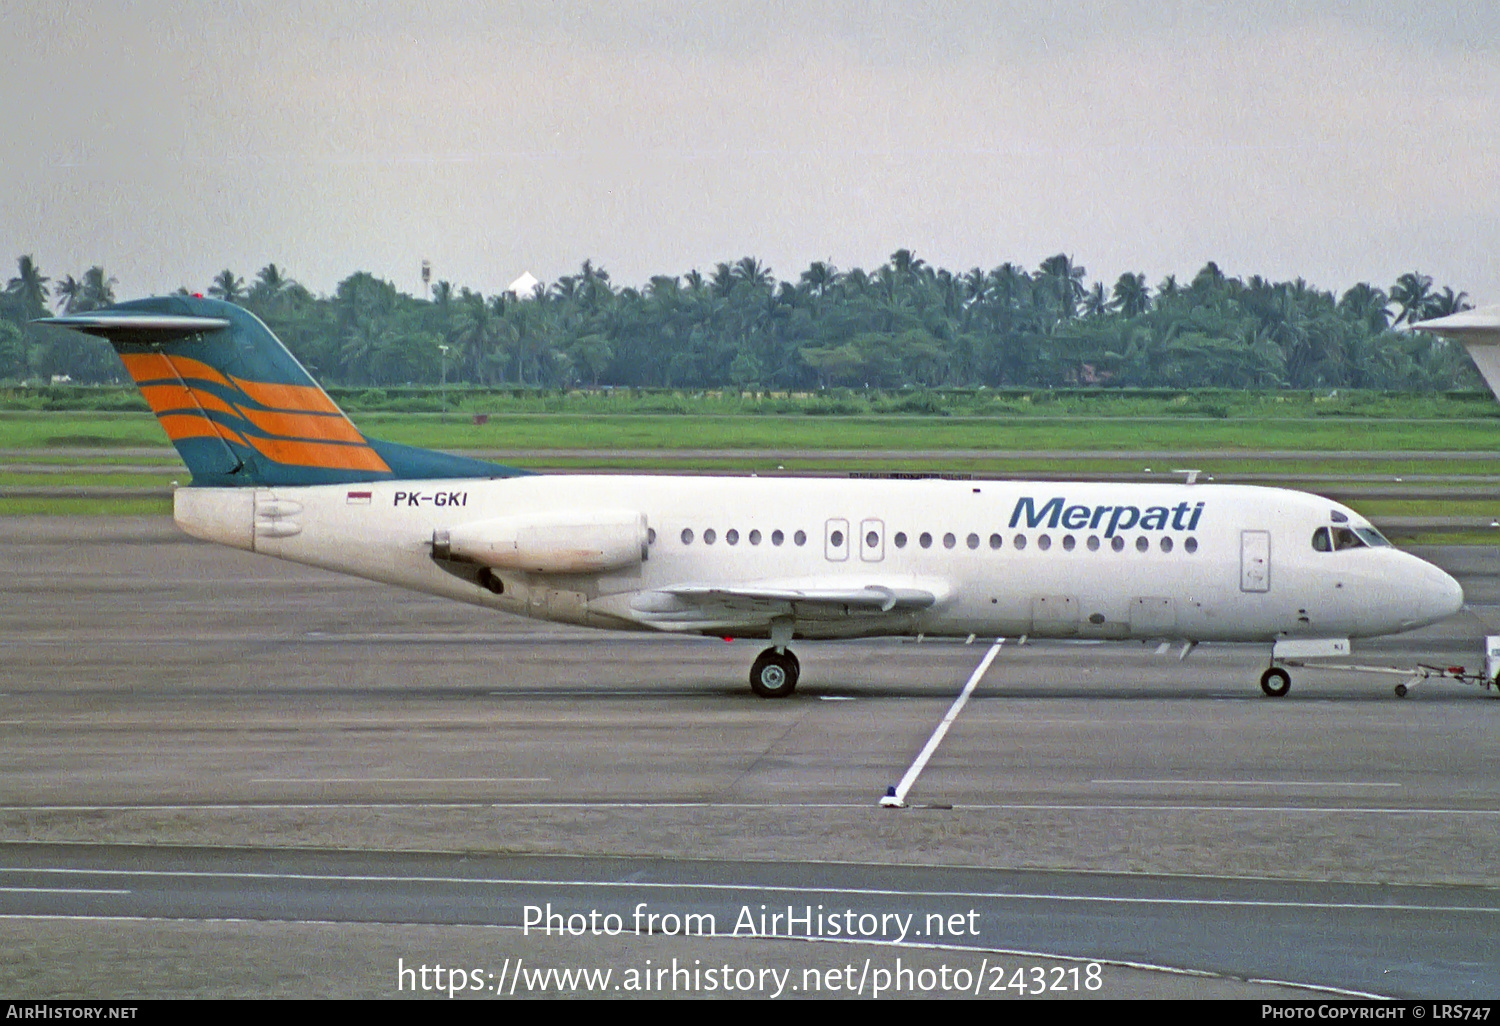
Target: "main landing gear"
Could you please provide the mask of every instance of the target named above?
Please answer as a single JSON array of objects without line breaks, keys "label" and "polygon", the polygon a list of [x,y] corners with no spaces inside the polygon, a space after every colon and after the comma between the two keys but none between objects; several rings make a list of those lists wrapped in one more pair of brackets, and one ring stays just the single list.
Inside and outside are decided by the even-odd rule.
[{"label": "main landing gear", "polygon": [[1273,666],[1265,671],[1260,678],[1260,685],[1266,696],[1279,698],[1284,696],[1289,692],[1291,684],[1290,675],[1283,669]]},{"label": "main landing gear", "polygon": [[782,698],[790,696],[795,689],[800,673],[800,662],[790,650],[784,649],[780,651],[774,646],[761,652],[750,670],[750,687],[756,695],[763,698]]}]

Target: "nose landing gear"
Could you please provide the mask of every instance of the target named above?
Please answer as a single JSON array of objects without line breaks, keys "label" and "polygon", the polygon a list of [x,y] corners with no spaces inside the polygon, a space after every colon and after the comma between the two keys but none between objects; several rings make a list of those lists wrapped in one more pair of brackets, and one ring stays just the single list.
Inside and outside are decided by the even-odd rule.
[{"label": "nose landing gear", "polygon": [[1274,666],[1267,669],[1260,678],[1260,685],[1266,696],[1279,698],[1284,696],[1289,692],[1291,684],[1290,675],[1283,669]]},{"label": "nose landing gear", "polygon": [[756,659],[750,672],[750,687],[756,695],[763,698],[782,698],[790,696],[795,689],[800,673],[800,662],[790,650],[779,651],[773,646],[763,651]]}]

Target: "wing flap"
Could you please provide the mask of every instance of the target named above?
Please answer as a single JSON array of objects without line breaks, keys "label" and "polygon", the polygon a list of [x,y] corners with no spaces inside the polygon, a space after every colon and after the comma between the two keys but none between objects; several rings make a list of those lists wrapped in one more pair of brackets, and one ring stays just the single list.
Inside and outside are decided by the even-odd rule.
[{"label": "wing flap", "polygon": [[680,631],[764,628],[774,621],[811,624],[858,620],[869,623],[884,617],[901,617],[928,609],[944,601],[950,589],[940,582],[916,581],[853,582],[803,579],[795,581],[767,581],[720,584],[685,583],[636,594],[629,600],[630,616],[659,629]]},{"label": "wing flap", "polygon": [[879,585],[855,587],[792,588],[765,586],[681,585],[661,590],[684,599],[700,597],[723,602],[774,603],[845,606],[855,609],[888,612],[895,610],[925,609],[935,604],[937,597],[932,592],[915,588],[895,588]]}]

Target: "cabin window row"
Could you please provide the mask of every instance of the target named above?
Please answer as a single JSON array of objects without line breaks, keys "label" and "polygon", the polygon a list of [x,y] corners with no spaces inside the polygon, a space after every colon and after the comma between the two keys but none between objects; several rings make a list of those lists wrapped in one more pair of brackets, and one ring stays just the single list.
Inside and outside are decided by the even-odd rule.
[{"label": "cabin window row", "polygon": [[[782,546],[788,538],[782,530],[777,529],[770,532],[769,541],[774,546]],[[723,540],[730,545],[735,545],[742,539],[739,531],[731,528],[724,533]],[[713,545],[718,539],[718,534],[712,527],[703,531],[701,539],[704,544]],[[750,545],[760,545],[763,539],[762,531],[753,528],[745,537]],[[790,538],[795,546],[804,546],[807,541],[807,533],[802,530],[796,530]],[[692,528],[683,528],[680,537],[683,545],[693,544],[696,536]]]},{"label": "cabin window row", "polygon": [[[1107,541],[1109,548],[1116,552],[1124,551],[1127,546],[1126,537],[1120,534],[1104,540],[1097,535],[1090,535],[1082,542],[1088,551],[1099,551]],[[1173,551],[1177,543],[1171,535],[1162,535],[1158,541],[1158,548],[1164,553]],[[1064,551],[1073,551],[1079,544],[1078,538],[1071,534],[1061,536],[1060,545]],[[1138,535],[1133,545],[1141,553],[1151,550],[1151,541],[1148,535]],[[716,529],[710,528],[703,531],[701,538],[702,544],[713,545],[720,539]],[[1053,538],[1045,533],[1035,537],[1038,550],[1047,551],[1053,546]],[[1191,554],[1197,552],[1198,544],[1196,537],[1188,536],[1180,543],[1184,552]],[[740,531],[732,528],[724,532],[723,539],[727,545],[736,545],[741,539]],[[916,541],[922,549],[932,548],[935,538],[930,532],[922,532]],[[769,538],[771,545],[780,547],[788,538],[781,529],[771,531]],[[898,531],[891,537],[896,549],[904,549],[909,541],[907,533]],[[1004,537],[997,532],[988,536],[989,549],[998,550],[1004,547]],[[1027,535],[1019,533],[1012,538],[1012,547],[1018,550],[1027,549],[1029,542]],[[757,546],[763,541],[762,531],[753,528],[745,537],[750,545]],[[697,537],[692,528],[684,528],[679,536],[683,545],[691,545]],[[951,532],[943,535],[941,541],[945,549],[955,549],[959,539]],[[971,551],[981,547],[980,534],[970,533],[964,541]],[[866,548],[877,548],[881,542],[878,533],[871,530],[865,539]],[[807,543],[806,531],[797,530],[791,537],[793,544],[800,547]],[[834,547],[841,547],[845,540],[841,531],[835,531],[828,539]]]},{"label": "cabin window row", "polygon": [[[1097,535],[1089,535],[1082,544],[1089,551],[1098,551],[1107,543],[1111,550],[1117,552],[1124,551],[1128,544],[1124,535],[1117,535],[1103,540]],[[1080,544],[1077,536],[1066,534],[1060,538],[1060,546],[1065,551],[1072,551]],[[1018,550],[1025,550],[1030,543],[1028,535],[1018,532],[1011,540],[1012,547]],[[1145,553],[1151,549],[1151,541],[1148,535],[1137,535],[1134,544],[1135,550]],[[1172,552],[1177,544],[1171,535],[1162,535],[1157,545],[1162,552]],[[999,550],[1005,546],[1004,536],[997,532],[989,534],[988,545],[991,550]],[[1044,552],[1053,546],[1053,537],[1046,533],[1036,536],[1036,547]],[[1182,549],[1189,554],[1197,552],[1198,544],[1196,537],[1189,536],[1182,540]],[[924,532],[918,536],[917,543],[922,549],[931,548],[935,540],[932,534]],[[952,533],[942,535],[942,546],[947,549],[956,548],[959,539]],[[968,549],[977,550],[981,545],[980,534],[970,533],[965,540]],[[892,539],[896,549],[904,548],[909,541],[905,532],[897,532]],[[873,548],[879,541],[872,535],[866,544]]]}]

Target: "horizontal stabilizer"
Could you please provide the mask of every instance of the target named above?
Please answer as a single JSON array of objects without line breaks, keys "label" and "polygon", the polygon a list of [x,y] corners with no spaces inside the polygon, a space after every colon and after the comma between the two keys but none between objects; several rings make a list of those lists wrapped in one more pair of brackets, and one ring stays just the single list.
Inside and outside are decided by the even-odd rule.
[{"label": "horizontal stabilizer", "polygon": [[1433,333],[1458,341],[1464,345],[1492,392],[1500,400],[1500,306],[1491,306],[1485,308],[1465,311],[1411,325],[1414,330]]},{"label": "horizontal stabilizer", "polygon": [[126,344],[152,344],[230,328],[230,320],[216,317],[124,312],[98,312],[39,319],[33,323],[63,327]]}]

